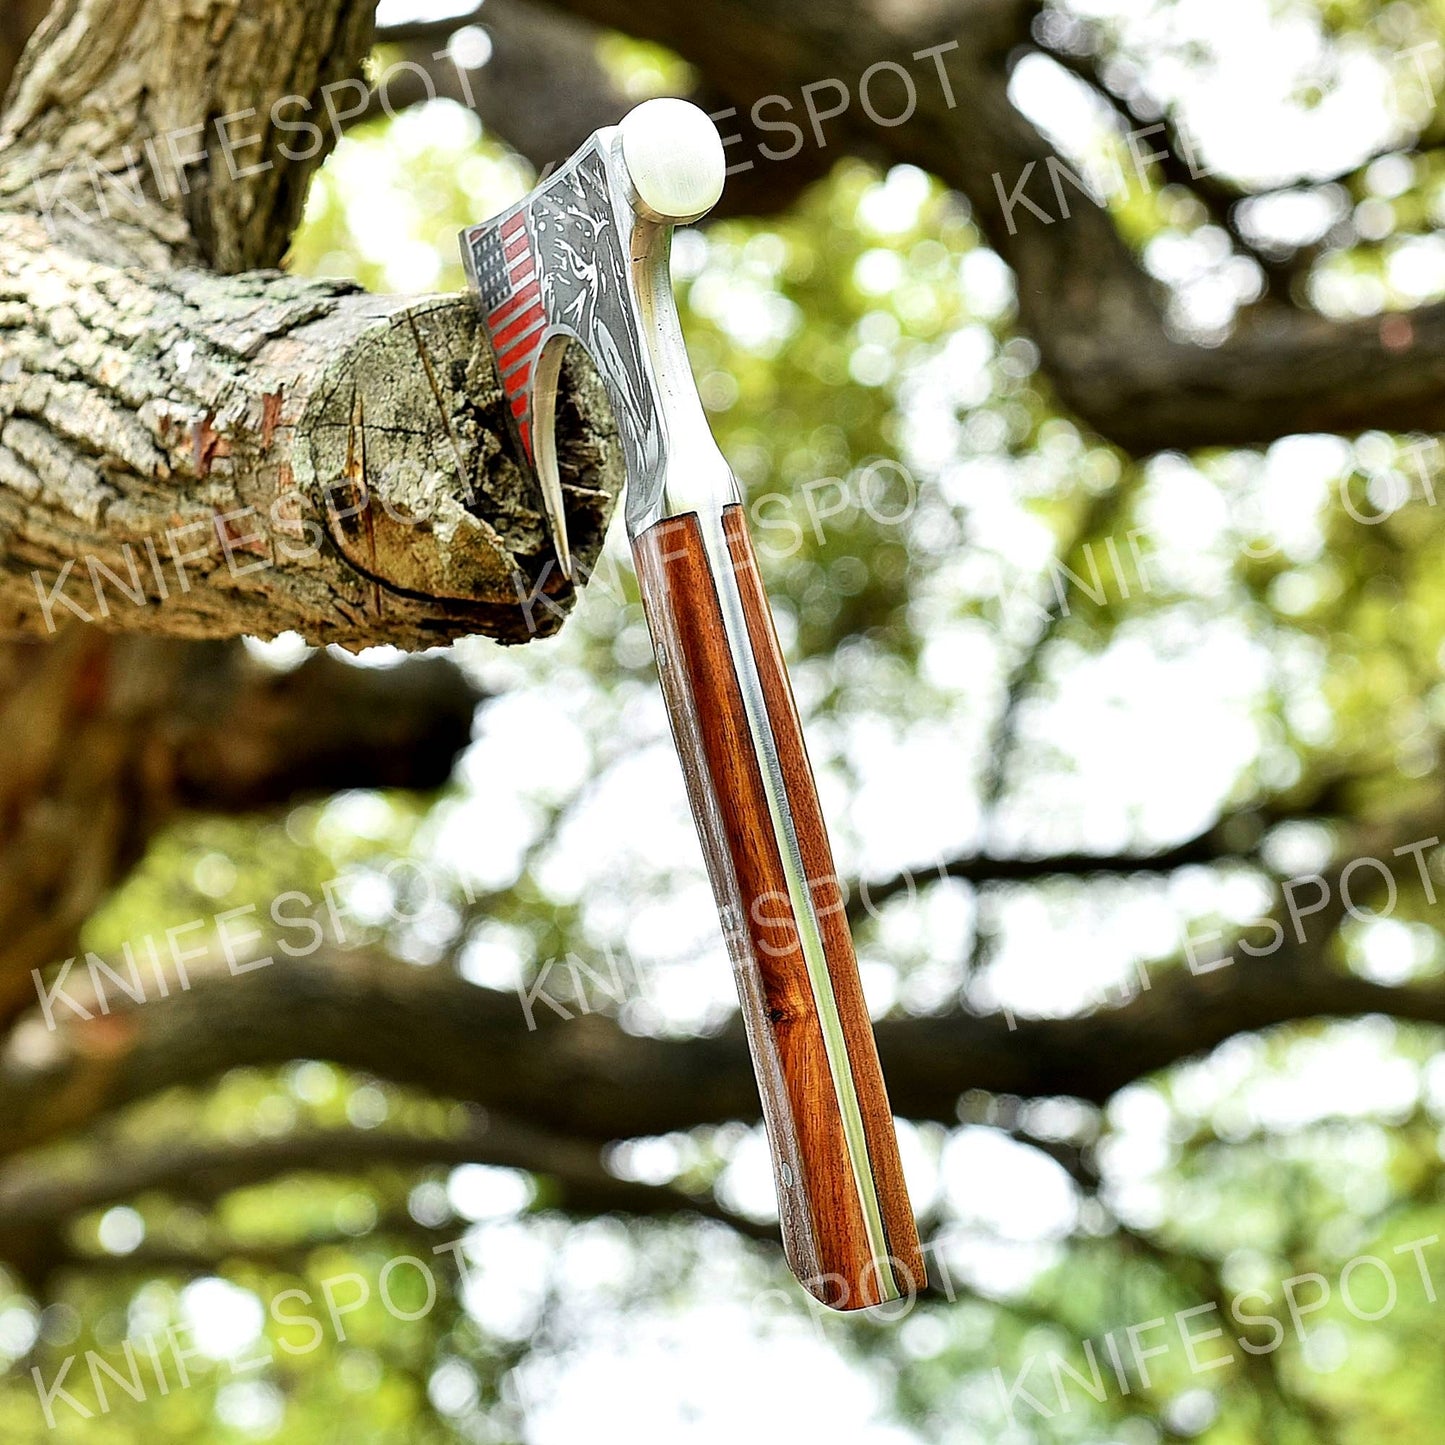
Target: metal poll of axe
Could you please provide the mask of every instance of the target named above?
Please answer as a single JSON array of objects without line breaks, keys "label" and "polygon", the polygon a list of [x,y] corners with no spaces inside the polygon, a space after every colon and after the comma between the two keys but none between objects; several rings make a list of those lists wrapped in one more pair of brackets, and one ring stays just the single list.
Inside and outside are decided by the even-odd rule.
[{"label": "metal poll of axe", "polygon": [[737,482],[711,434],[691,374],[669,277],[672,227],[700,219],[721,195],[725,173],[723,143],[705,112],[681,100],[659,99],[637,106],[618,126],[601,129],[524,200],[461,235],[463,254],[508,403],[516,448],[538,484],[559,565],[570,577],[571,563],[554,439],[557,381],[568,342],[590,353],[615,415],[626,466],[625,516],[666,705],[736,978],[772,1156],[784,1247],[791,1268],[810,1293],[833,1308],[854,1309],[895,1299],[924,1286],[922,1257],[839,884],[792,693],[755,562]]}]

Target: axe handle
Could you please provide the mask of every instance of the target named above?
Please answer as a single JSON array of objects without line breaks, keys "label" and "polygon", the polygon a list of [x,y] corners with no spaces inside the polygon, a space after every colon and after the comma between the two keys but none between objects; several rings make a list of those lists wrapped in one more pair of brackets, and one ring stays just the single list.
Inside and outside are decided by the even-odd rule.
[{"label": "axe handle", "polygon": [[656,522],[632,540],[638,576],[671,723],[735,971],[774,1164],[784,1245],[790,1266],[809,1292],[833,1308],[853,1310],[920,1289],[926,1280],[890,1111],[832,856],[795,705],[740,504],[714,515],[689,513]]}]

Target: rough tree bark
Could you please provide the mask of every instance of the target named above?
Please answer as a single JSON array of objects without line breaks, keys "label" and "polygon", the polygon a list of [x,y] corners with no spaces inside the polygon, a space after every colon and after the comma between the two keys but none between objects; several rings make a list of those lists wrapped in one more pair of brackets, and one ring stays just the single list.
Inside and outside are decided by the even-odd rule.
[{"label": "rough tree bark", "polygon": [[[517,642],[554,630],[572,592],[551,563],[535,498],[504,443],[500,388],[467,298],[389,299],[249,268],[275,265],[299,216],[308,177],[333,142],[324,88],[352,85],[371,33],[371,3],[319,0],[302,5],[103,4],[82,0],[52,10],[14,77],[0,141],[0,629],[42,635],[73,614],[113,627],[204,637],[296,630],[311,640],[422,646],[469,632]],[[582,565],[594,559],[620,478],[610,419],[595,383],[582,365],[567,375],[558,448]],[[550,605],[531,600],[540,581]],[[285,124],[312,126],[299,139]]]},{"label": "rough tree bark", "polygon": [[[0,630],[42,636],[74,618],[112,628],[198,637],[297,632],[314,642],[424,646],[478,631],[513,642],[554,631],[572,592],[555,567],[532,490],[505,443],[504,399],[471,306],[463,300],[371,297],[342,286],[262,273],[222,277],[194,270],[133,272],[55,248],[33,217],[0,217],[0,537]],[[558,427],[573,529],[585,567],[594,561],[618,484],[608,423],[590,377],[581,372]]]}]

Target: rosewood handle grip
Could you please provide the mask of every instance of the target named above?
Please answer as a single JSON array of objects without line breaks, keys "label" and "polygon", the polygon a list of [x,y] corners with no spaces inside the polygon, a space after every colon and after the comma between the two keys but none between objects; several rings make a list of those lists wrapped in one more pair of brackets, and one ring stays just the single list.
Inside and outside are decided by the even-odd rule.
[{"label": "rosewood handle grip", "polygon": [[734,968],[774,1164],[784,1247],[792,1270],[811,1294],[835,1309],[857,1309],[923,1288],[925,1275],[890,1112],[833,859],[795,704],[740,505],[731,505],[711,519],[691,513],[658,521],[633,540],[634,557],[669,715]]}]

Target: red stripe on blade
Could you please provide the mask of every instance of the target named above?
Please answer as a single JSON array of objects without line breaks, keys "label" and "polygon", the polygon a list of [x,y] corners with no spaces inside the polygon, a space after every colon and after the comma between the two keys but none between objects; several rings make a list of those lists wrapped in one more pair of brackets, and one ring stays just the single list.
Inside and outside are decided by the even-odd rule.
[{"label": "red stripe on blade", "polygon": [[493,345],[499,351],[508,346],[517,338],[542,321],[542,311],[539,304],[533,303],[493,336]]},{"label": "red stripe on blade", "polygon": [[487,318],[488,325],[495,328],[504,322],[510,316],[517,312],[519,307],[530,305],[540,300],[539,285],[534,281],[522,290],[514,294],[489,314]]},{"label": "red stripe on blade", "polygon": [[498,370],[504,373],[519,361],[524,360],[535,351],[540,335],[540,328],[536,331],[530,332],[508,351],[497,354]]}]

